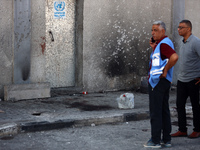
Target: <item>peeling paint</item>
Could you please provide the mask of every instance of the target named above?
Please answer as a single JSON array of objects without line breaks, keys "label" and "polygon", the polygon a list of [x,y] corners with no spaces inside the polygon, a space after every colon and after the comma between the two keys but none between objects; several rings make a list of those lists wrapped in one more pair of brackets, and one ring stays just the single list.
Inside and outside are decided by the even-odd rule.
[{"label": "peeling paint", "polygon": [[44,54],[46,47],[46,38],[45,37],[41,37],[42,41],[43,40],[41,44],[40,45],[42,49],[42,53],[44,56]]}]

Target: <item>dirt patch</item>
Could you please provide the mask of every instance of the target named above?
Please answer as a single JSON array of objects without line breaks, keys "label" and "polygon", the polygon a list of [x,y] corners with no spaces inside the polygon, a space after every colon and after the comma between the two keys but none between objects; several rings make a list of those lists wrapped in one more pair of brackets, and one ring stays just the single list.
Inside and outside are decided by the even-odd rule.
[{"label": "dirt patch", "polygon": [[110,106],[106,105],[97,105],[99,106],[95,105],[89,104],[79,102],[75,102],[69,105],[73,108],[77,108],[84,111],[96,111],[107,110],[114,109]]}]

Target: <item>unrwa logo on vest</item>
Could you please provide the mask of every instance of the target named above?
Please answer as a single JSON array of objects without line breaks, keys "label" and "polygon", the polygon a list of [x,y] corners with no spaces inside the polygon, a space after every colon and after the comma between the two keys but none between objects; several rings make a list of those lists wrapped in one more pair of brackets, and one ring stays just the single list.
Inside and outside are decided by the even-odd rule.
[{"label": "unrwa logo on vest", "polygon": [[160,60],[159,56],[160,58],[160,53],[155,53],[154,55],[153,53],[152,60],[152,66],[159,66],[160,64]]},{"label": "unrwa logo on vest", "polygon": [[65,8],[65,2],[54,2],[54,7],[56,11],[63,11]]}]

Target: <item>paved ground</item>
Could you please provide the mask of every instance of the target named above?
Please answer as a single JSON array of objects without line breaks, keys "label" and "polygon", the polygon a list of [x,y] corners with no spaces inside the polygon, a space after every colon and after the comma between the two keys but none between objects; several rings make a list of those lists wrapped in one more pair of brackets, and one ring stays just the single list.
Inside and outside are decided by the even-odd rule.
[{"label": "paved ground", "polygon": [[[54,130],[34,132],[31,132],[9,136],[0,137],[0,149],[3,150],[151,150],[151,148],[146,148],[143,146],[147,141],[150,137],[151,133],[150,122],[149,120],[142,120],[138,121],[134,121],[112,124],[101,125],[90,127],[92,126],[68,128]],[[172,138],[172,148],[164,148],[167,150],[198,150],[200,146],[199,138],[194,139],[190,139],[186,137],[179,137],[175,138]],[[188,133],[192,132],[192,120],[188,120]],[[172,125],[172,132],[175,132],[177,129],[177,125]],[[172,122],[178,120],[174,117],[172,117]]]},{"label": "paved ground", "polygon": [[[8,134],[14,134],[22,132],[39,131],[55,129],[63,128],[67,127],[86,126],[92,126],[100,124],[104,124],[120,122],[126,122],[147,119],[149,118],[149,105],[148,94],[144,94],[139,92],[129,91],[134,94],[135,106],[133,109],[119,109],[116,98],[118,98],[122,94],[126,92],[122,91],[118,92],[91,93],[85,95],[81,93],[75,94],[67,94],[62,92],[55,94],[53,94],[51,98],[41,99],[26,100],[13,102],[11,101],[0,101],[0,136]],[[170,107],[172,110],[175,106],[175,91],[170,91]]]}]

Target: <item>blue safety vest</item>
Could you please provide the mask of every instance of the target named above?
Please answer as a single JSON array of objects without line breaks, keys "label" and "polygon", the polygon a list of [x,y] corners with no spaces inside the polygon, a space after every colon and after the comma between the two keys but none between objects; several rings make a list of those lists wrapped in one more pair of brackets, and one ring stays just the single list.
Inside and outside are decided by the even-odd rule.
[{"label": "blue safety vest", "polygon": [[[156,86],[160,80],[160,76],[163,72],[164,67],[165,67],[168,62],[168,59],[166,59],[162,60],[161,57],[160,50],[160,46],[163,42],[164,43],[168,45],[173,49],[174,49],[174,46],[171,40],[167,37],[165,38],[157,45],[155,50],[152,53],[150,57],[151,69],[149,73],[150,77],[149,78],[149,82],[153,89]],[[168,72],[166,78],[168,81],[172,82],[173,70],[173,66]]]}]

